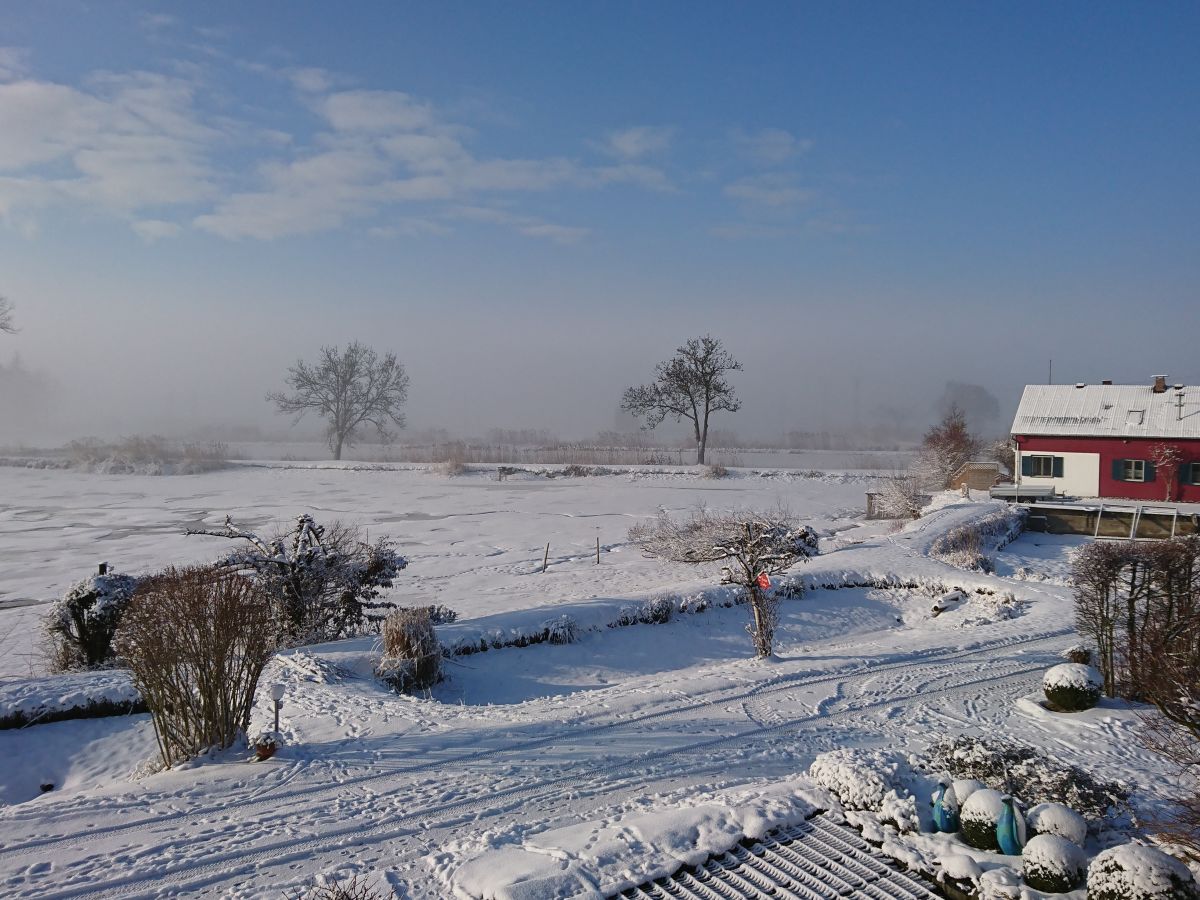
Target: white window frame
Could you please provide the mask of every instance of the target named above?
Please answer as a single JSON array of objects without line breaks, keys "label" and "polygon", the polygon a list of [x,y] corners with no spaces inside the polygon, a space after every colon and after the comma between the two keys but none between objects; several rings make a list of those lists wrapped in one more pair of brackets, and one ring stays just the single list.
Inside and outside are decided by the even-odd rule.
[{"label": "white window frame", "polygon": [[[1031,473],[1029,477],[1034,478],[1053,478],[1054,466],[1054,455],[1031,454]],[[1049,470],[1043,474],[1036,471],[1039,467],[1039,461],[1045,461],[1045,467]]]},{"label": "white window frame", "polygon": [[1122,469],[1122,481],[1126,482],[1137,483],[1145,482],[1145,460],[1137,459],[1124,459]]}]

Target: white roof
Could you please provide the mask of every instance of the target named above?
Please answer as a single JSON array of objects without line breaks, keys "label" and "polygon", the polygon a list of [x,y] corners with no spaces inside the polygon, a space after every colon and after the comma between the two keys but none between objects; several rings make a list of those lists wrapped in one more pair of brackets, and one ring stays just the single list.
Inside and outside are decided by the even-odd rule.
[{"label": "white roof", "polygon": [[1165,393],[1154,393],[1151,385],[1026,385],[1012,427],[1012,435],[1023,435],[1170,438],[1200,438],[1200,386],[1184,386],[1182,414],[1175,388],[1169,384]]}]

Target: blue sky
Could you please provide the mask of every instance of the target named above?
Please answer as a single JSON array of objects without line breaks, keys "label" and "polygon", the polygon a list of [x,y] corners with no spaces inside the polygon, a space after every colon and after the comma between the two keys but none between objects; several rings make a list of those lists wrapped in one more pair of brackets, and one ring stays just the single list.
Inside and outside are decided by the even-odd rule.
[{"label": "blue sky", "polygon": [[93,3],[48,1],[0,6],[0,292],[15,302],[22,331],[0,348],[57,375],[66,395],[127,429],[181,407],[188,421],[263,417],[262,396],[296,357],[357,337],[398,353],[412,374],[411,422],[471,432],[508,424],[582,433],[611,426],[620,392],[690,335],[718,334],[746,364],[739,426],[762,435],[845,422],[845,384],[858,377],[873,404],[924,418],[945,379],[985,384],[1010,403],[1023,382],[1042,379],[1050,356],[1061,379],[1146,381],[1157,372],[1197,383],[1200,163],[1200,7],[1194,4],[376,3]]}]

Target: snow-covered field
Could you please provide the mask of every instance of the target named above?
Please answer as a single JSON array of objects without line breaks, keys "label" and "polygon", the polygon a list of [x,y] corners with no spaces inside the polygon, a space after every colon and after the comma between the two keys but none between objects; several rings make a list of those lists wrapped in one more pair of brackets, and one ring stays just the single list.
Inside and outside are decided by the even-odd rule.
[{"label": "snow-covered field", "polygon": [[[578,643],[492,650],[450,660],[449,679],[424,698],[393,695],[369,675],[378,650],[369,637],[285,652],[270,665],[265,680],[286,684],[280,751],[271,761],[250,763],[239,750],[168,772],[132,777],[156,751],[147,715],[65,722],[1,732],[0,894],[27,897],[278,896],[314,878],[367,874],[408,898],[556,895],[502,891],[510,881],[553,874],[589,897],[620,889],[770,824],[790,821],[812,809],[812,784],[796,779],[819,753],[838,747],[915,748],[948,734],[996,732],[1048,748],[1057,757],[1145,791],[1144,804],[1171,787],[1162,766],[1136,743],[1137,712],[1115,703],[1067,720],[1027,699],[1073,639],[1066,573],[1071,541],[1027,534],[997,555],[995,575],[960,571],[927,556],[936,536],[997,506],[939,498],[941,506],[900,532],[860,520],[865,483],[846,476],[745,475],[718,480],[661,471],[578,479],[443,477],[425,471],[243,468],[192,477],[118,477],[0,468],[0,603],[50,600],[102,560],[134,573],[172,562],[210,559],[226,548],[221,539],[181,536],[186,526],[218,525],[228,512],[241,524],[265,528],[304,512],[352,521],[393,538],[411,562],[392,597],[402,603],[446,604],[461,615],[441,636],[514,628],[568,608],[588,629]],[[784,601],[776,660],[752,661],[744,607],[712,608],[659,625],[602,627],[622,605],[661,595],[686,597],[714,589],[714,573],[643,558],[626,544],[626,529],[638,518],[701,504],[716,508],[785,505],[823,535],[823,555],[796,569],[810,588],[802,599]],[[0,664],[9,676],[36,674],[37,605],[0,611]],[[935,596],[961,587],[965,596],[934,616]],[[253,726],[267,726],[270,701],[262,691]]]}]

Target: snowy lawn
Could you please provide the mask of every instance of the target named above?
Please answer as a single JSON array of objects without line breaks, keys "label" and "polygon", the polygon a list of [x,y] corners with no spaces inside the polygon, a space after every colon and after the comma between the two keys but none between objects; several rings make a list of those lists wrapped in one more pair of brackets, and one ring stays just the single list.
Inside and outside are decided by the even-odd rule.
[{"label": "snowy lawn", "polygon": [[[769,821],[791,821],[811,807],[811,789],[796,781],[820,753],[840,747],[918,748],[945,734],[997,733],[1039,744],[1078,765],[1129,781],[1151,807],[1171,785],[1157,759],[1135,747],[1136,710],[1102,708],[1068,722],[1030,704],[1045,671],[1074,642],[1069,591],[1053,581],[961,571],[927,556],[939,534],[992,513],[995,505],[942,498],[936,510],[900,531],[856,524],[862,484],[775,476],[708,481],[680,474],[496,483],[477,476],[450,480],[422,472],[238,469],[190,478],[111,478],[59,472],[0,471],[6,598],[53,597],[100,558],[133,572],[175,561],[211,559],[227,546],[219,540],[178,535],[186,524],[219,524],[227,511],[249,526],[285,521],[300,511],[347,518],[394,537],[411,562],[394,597],[402,602],[445,603],[463,616],[438,635],[514,633],[568,608],[586,626],[577,644],[488,650],[448,661],[449,679],[422,698],[393,695],[371,676],[376,644],[370,637],[287,651],[267,667],[251,730],[271,726],[267,683],[285,684],[279,753],[259,764],[237,749],[166,772],[130,776],[155,749],[146,716],[41,725],[0,734],[0,758],[21,762],[5,770],[0,825],[0,893],[32,897],[276,896],[315,877],[370,876],[412,899],[481,892],[541,854],[582,883],[621,884],[711,849]],[[623,605],[665,595],[686,599],[716,591],[714,573],[642,558],[624,543],[628,524],[663,507],[681,513],[701,501],[715,507],[790,505],[801,519],[838,538],[795,572],[810,588],[802,599],[785,600],[776,659],[753,661],[744,605],[677,615],[668,624],[606,627]],[[999,555],[1053,572],[1059,556],[1030,553],[1027,535]],[[20,660],[33,639],[16,609],[0,619]],[[508,869],[474,861],[495,850],[507,852]],[[934,616],[937,598],[955,587],[963,594]],[[548,572],[540,573],[545,541],[552,542]],[[603,562],[593,561],[599,533]]]}]

